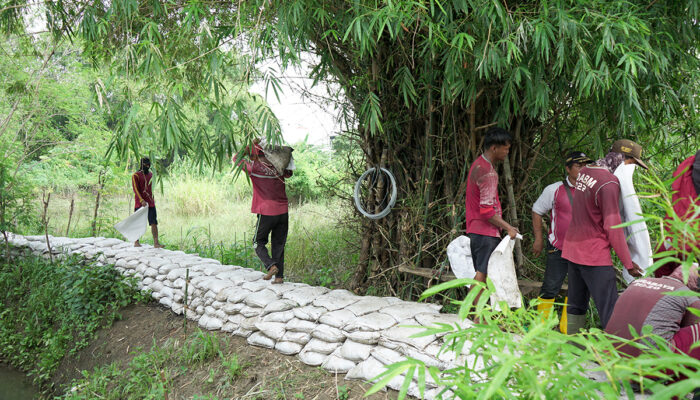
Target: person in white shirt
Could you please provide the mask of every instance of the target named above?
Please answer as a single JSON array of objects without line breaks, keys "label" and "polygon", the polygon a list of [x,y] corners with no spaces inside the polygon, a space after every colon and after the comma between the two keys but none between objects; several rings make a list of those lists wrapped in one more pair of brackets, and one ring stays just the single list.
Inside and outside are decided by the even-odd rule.
[{"label": "person in white shirt", "polygon": [[[550,214],[550,224],[548,238],[546,246],[546,267],[539,298],[538,310],[542,313],[544,317],[548,318],[555,300],[567,275],[568,267],[568,261],[562,258],[561,255],[564,238],[570,222],[573,199],[573,188],[581,168],[592,161],[585,153],[574,151],[568,154],[565,160],[565,168],[567,175],[565,179],[554,183],[547,186],[532,207],[532,217],[534,237],[533,252],[539,256],[545,248],[543,237],[543,216]],[[565,304],[559,329],[566,334],[566,305]]]}]

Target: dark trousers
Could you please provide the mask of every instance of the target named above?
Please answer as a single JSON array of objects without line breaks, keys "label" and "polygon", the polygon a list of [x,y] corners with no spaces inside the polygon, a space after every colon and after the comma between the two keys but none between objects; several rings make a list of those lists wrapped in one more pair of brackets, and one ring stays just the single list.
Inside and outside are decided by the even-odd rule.
[{"label": "dark trousers", "polygon": [[540,297],[544,299],[554,299],[558,294],[567,275],[569,267],[569,262],[561,257],[561,250],[560,250],[548,243],[546,249],[546,268],[540,293]]},{"label": "dark trousers", "polygon": [[587,266],[569,262],[569,267],[568,274],[569,278],[568,295],[568,313],[575,315],[583,315],[587,312],[590,297],[592,296],[598,311],[603,330],[605,328],[611,316],[618,297],[616,282],[616,275],[614,267],[610,266]]},{"label": "dark trousers", "polygon": [[[288,213],[272,216],[262,215],[258,214],[258,218],[255,236],[254,237],[255,250],[257,255],[268,270],[272,265],[276,265],[278,269],[277,278],[284,278],[284,250],[286,242],[288,230]],[[268,238],[271,233],[271,258],[266,246],[268,242]]]}]

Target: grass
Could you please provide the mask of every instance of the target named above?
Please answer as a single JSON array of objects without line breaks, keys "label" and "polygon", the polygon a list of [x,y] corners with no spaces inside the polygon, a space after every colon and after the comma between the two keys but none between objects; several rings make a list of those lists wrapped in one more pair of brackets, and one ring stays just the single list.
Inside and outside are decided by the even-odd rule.
[{"label": "grass", "polygon": [[15,258],[3,257],[0,263],[0,358],[32,375],[36,384],[41,385],[47,383],[63,358],[87,346],[92,336],[100,327],[110,323],[119,317],[118,309],[132,303],[145,300],[144,295],[135,289],[135,283],[132,279],[123,277],[110,266],[91,264],[84,265],[77,259],[71,258],[55,264],[38,257]]},{"label": "grass", "polygon": [[[125,367],[121,367],[117,362],[96,368],[91,372],[83,371],[83,378],[72,383],[73,389],[66,392],[61,398],[74,400],[99,398],[110,399],[159,399],[168,398],[168,394],[174,391],[174,382],[190,375],[191,371],[205,362],[209,363],[207,376],[201,386],[220,386],[228,380],[242,376],[245,372],[246,365],[240,364],[235,354],[224,354],[221,349],[225,346],[226,336],[222,339],[214,334],[198,330],[183,341],[169,339],[162,345],[153,344],[150,350],[135,349],[133,358]],[[209,394],[194,398],[216,398]]]},{"label": "grass", "polygon": [[[253,268],[262,268],[253,248],[252,238],[255,230],[256,216],[250,212],[251,193],[249,184],[243,176],[233,183],[226,177],[196,177],[185,173],[164,182],[161,188],[154,188],[158,215],[159,239],[167,248],[181,250],[217,259],[223,263]],[[338,200],[321,200],[290,205],[289,233],[285,254],[285,276],[287,280],[334,288],[346,286],[351,277],[359,257],[359,236],[342,222],[353,207]],[[102,199],[96,228],[98,236],[123,238],[113,229],[113,225],[133,212],[133,194],[127,185],[121,193],[105,193]],[[75,207],[68,231],[70,237],[93,236],[91,227],[95,205],[95,194],[82,192],[74,195]],[[56,236],[66,236],[70,208],[71,196],[53,194],[48,208],[49,234]],[[142,243],[153,243],[149,230],[142,239]],[[44,232],[24,232],[30,234],[40,234]]]}]

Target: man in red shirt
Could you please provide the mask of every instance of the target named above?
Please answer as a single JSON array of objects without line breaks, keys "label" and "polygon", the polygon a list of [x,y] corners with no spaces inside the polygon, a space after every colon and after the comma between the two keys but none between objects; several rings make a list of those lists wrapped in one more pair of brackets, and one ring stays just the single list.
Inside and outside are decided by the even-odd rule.
[{"label": "man in red shirt", "polygon": [[[163,247],[159,242],[158,237],[157,218],[157,214],[151,186],[152,174],[149,170],[151,165],[150,159],[145,157],[140,160],[140,169],[132,175],[132,186],[135,196],[135,211],[143,207],[148,207],[148,222],[151,227],[152,234],[154,242],[154,247],[159,248]],[[139,240],[136,240],[134,246],[141,247]]]},{"label": "man in red shirt", "polygon": [[[276,276],[272,283],[279,284],[283,283],[284,275],[284,252],[288,230],[288,200],[286,194],[286,186],[285,179],[291,177],[293,172],[285,168],[283,175],[279,175],[275,167],[265,156],[264,151],[256,138],[249,154],[249,158],[244,160],[244,169],[249,176],[253,187],[253,194],[251,212],[257,215],[257,224],[254,239],[256,253],[269,272],[262,279],[269,280]],[[266,246],[271,235],[271,257]],[[232,162],[236,163],[235,155]]]},{"label": "man in red shirt", "polygon": [[606,327],[617,298],[616,275],[610,252],[611,247],[631,276],[638,277],[644,273],[632,260],[623,229],[612,227],[621,224],[619,205],[620,193],[619,180],[606,167],[590,164],[581,169],[576,182],[572,210],[572,218],[563,244],[562,257],[569,261],[568,277],[569,281],[568,291],[567,334],[576,334],[585,324],[585,316],[591,296],[597,307],[602,327]]},{"label": "man in red shirt", "polygon": [[[697,215],[693,214],[696,207],[700,207],[700,150],[696,154],[688,158],[682,162],[673,174],[674,180],[671,186],[673,210],[678,217],[683,221],[688,221],[697,228],[699,223]],[[692,235],[676,235],[676,237],[669,236],[664,243],[662,243],[660,251],[668,251],[672,250],[676,252],[675,256],[680,260],[684,260],[687,253],[693,252],[693,246],[696,249],[700,248],[700,229],[692,229],[688,232]],[[677,262],[668,262],[653,272],[657,278],[670,274],[678,264]],[[673,219],[667,214],[666,222]]]},{"label": "man in red shirt", "polygon": [[[545,318],[549,316],[556,296],[559,292],[568,272],[568,261],[560,257],[566,232],[568,229],[571,218],[574,185],[578,176],[580,169],[593,161],[582,152],[574,151],[568,154],[565,160],[566,179],[547,186],[532,207],[532,218],[534,236],[533,251],[538,256],[544,248],[542,231],[544,215],[551,212],[549,232],[546,250],[546,267],[539,298],[538,311],[542,312]],[[566,304],[561,319],[560,330],[566,334]]]},{"label": "man in red shirt", "polygon": [[[495,163],[502,162],[508,156],[512,138],[506,130],[496,127],[488,129],[484,139],[484,153],[475,160],[471,166],[468,176],[466,192],[466,233],[470,240],[470,248],[476,274],[474,279],[480,282],[485,282],[487,277],[487,270],[489,257],[500,241],[500,229],[505,230],[510,237],[514,238],[518,234],[518,230],[503,220],[501,205],[498,194],[498,175],[494,167]],[[479,296],[476,296],[474,303],[478,301]]]},{"label": "man in red shirt", "polygon": [[[633,281],[619,298],[606,328],[607,332],[628,340],[634,339],[631,329],[639,336],[643,326],[650,325],[653,333],[667,340],[674,352],[687,354],[696,359],[700,359],[700,347],[692,345],[700,341],[700,318],[693,314],[689,309],[700,309],[700,299],[696,296],[685,296],[673,295],[669,293],[678,292],[699,291],[697,266],[691,266],[688,278],[687,285],[683,283],[683,266],[677,266],[671,275],[659,278],[646,278]],[[619,351],[634,357],[638,356],[641,352],[640,348],[624,344]],[[654,341],[650,340],[638,339],[643,343],[656,347]]]}]

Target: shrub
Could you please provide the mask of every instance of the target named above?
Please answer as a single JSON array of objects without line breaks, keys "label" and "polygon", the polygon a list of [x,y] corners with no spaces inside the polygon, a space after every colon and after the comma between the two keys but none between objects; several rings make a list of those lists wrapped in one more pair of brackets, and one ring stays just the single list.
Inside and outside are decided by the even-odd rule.
[{"label": "shrub", "polygon": [[74,352],[85,346],[94,333],[101,325],[110,323],[118,317],[118,309],[136,301],[143,301],[145,297],[136,288],[136,282],[131,278],[124,278],[111,266],[103,266],[96,264],[82,265],[77,258],[67,259],[59,263],[52,263],[37,256],[17,259],[3,258],[0,262],[0,354],[3,359],[35,376],[36,383],[42,384],[48,381],[63,357],[70,352]]}]

